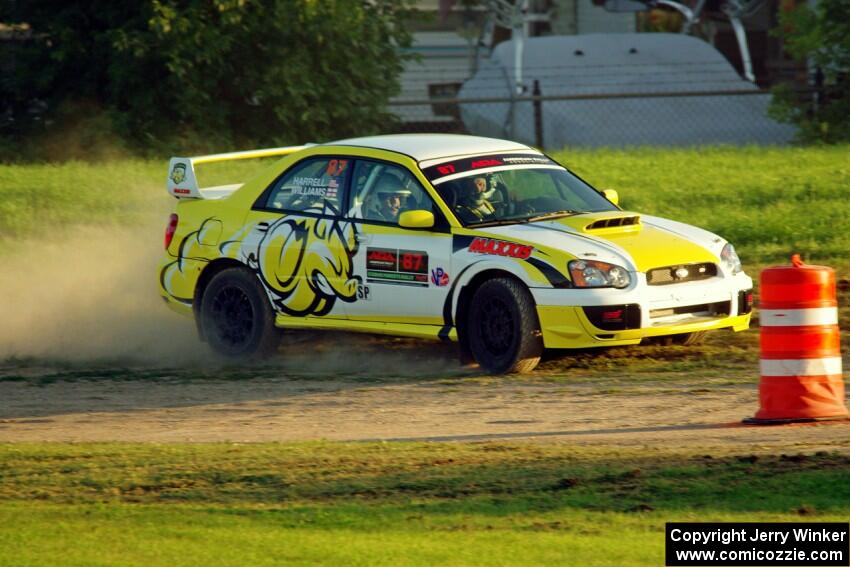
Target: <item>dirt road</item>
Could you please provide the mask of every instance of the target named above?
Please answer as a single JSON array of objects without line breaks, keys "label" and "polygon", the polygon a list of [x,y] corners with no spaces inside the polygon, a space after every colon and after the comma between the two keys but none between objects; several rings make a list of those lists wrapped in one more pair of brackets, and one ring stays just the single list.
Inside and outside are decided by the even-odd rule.
[{"label": "dirt road", "polygon": [[775,427],[745,427],[739,423],[758,409],[757,374],[754,367],[745,383],[698,381],[674,374],[632,383],[614,371],[575,381],[552,373],[527,377],[488,377],[458,367],[445,351],[426,353],[411,368],[407,354],[378,360],[384,366],[403,364],[409,373],[366,373],[368,351],[362,360],[339,358],[331,366],[296,375],[290,366],[208,369],[202,373],[159,369],[48,369],[25,365],[0,370],[0,442],[54,441],[241,442],[315,440],[389,440],[470,441],[527,439],[578,444],[654,445],[752,450],[760,448],[788,451],[850,447],[850,421]]}]

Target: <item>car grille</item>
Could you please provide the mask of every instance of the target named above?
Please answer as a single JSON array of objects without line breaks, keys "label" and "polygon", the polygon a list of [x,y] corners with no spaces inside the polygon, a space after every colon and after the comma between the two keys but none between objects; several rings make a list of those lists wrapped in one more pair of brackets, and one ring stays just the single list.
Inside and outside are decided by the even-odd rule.
[{"label": "car grille", "polygon": [[703,304],[650,310],[649,315],[651,319],[655,319],[672,316],[689,314],[698,315],[716,316],[727,315],[731,312],[731,301],[724,301],[722,302],[709,303]]},{"label": "car grille", "polygon": [[697,264],[692,264],[669,266],[651,269],[647,273],[647,281],[648,285],[664,285],[708,279],[717,275],[717,268],[716,264],[710,263],[699,263]]}]

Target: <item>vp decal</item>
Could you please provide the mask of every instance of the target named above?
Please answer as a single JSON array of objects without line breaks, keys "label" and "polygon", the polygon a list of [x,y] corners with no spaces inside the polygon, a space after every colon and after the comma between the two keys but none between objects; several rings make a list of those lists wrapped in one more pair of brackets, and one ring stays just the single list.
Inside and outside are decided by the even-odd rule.
[{"label": "vp decal", "polygon": [[435,286],[439,287],[443,287],[449,285],[449,275],[441,268],[436,268],[431,271],[431,281]]}]

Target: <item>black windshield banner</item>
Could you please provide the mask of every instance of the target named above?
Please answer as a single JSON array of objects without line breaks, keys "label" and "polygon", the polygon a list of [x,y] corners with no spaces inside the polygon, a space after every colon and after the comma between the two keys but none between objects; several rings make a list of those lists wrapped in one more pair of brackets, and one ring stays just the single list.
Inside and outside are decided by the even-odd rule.
[{"label": "black windshield banner", "polygon": [[536,165],[559,166],[556,162],[541,154],[533,153],[526,154],[499,154],[479,156],[450,161],[422,169],[426,177],[431,181],[450,175],[466,173],[481,169],[495,167],[519,165]]}]

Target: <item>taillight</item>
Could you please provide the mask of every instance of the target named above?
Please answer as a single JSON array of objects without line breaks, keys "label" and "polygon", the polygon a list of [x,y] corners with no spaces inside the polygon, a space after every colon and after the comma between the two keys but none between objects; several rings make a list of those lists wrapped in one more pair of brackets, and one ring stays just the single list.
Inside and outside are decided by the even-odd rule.
[{"label": "taillight", "polygon": [[170,214],[169,221],[166,229],[164,241],[166,251],[168,249],[172,241],[177,228],[178,222],[178,214]]}]

